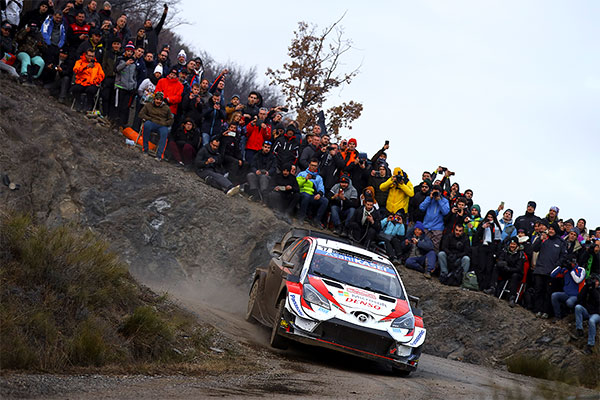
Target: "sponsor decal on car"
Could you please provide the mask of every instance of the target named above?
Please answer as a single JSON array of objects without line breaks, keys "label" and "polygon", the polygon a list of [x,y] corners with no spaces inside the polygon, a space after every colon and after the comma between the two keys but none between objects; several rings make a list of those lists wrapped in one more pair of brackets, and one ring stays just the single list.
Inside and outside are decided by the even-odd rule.
[{"label": "sponsor decal on car", "polygon": [[318,248],[314,253],[317,254],[328,257],[331,257],[345,261],[352,265],[362,268],[367,268],[376,270],[379,272],[389,274],[395,276],[397,275],[394,269],[388,266],[345,254],[338,253],[330,249],[326,250],[322,248]]},{"label": "sponsor decal on car", "polygon": [[425,334],[426,331],[423,329],[419,329],[418,328],[419,332],[408,344],[408,346],[413,346],[411,347],[417,346]]},{"label": "sponsor decal on car", "polygon": [[306,315],[302,310],[297,301],[296,297],[300,297],[298,295],[294,294],[290,294],[289,297],[292,304],[297,314],[303,317],[307,316]]},{"label": "sponsor decal on car", "polygon": [[350,303],[359,305],[376,310],[381,310],[381,305],[375,304],[373,302],[366,299],[360,300],[362,299],[348,297],[344,299],[346,303]]}]

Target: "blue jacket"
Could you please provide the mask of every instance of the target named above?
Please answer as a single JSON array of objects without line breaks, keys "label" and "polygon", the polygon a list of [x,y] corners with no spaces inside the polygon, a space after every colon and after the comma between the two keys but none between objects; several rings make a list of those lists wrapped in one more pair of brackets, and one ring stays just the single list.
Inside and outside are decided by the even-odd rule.
[{"label": "blue jacket", "polygon": [[[42,25],[41,29],[41,33],[44,40],[47,45],[51,45],[51,36],[54,26],[54,22],[53,15],[49,15],[45,20]],[[64,23],[61,23],[60,28],[60,37],[58,45],[59,48],[62,48],[65,43],[66,39],[66,31]]]},{"label": "blue jacket", "polygon": [[582,283],[585,279],[586,273],[584,269],[576,265],[570,272],[567,268],[561,267],[556,267],[550,274],[552,278],[559,277],[564,277],[564,287],[563,291],[570,296],[578,296],[580,289],[583,285]]},{"label": "blue jacket", "polygon": [[322,177],[318,174],[318,172],[315,173],[311,172],[307,169],[306,170],[301,172],[296,176],[306,179],[307,174],[309,173],[313,175],[313,179],[310,179],[310,182],[312,182],[314,186],[314,194],[320,194],[322,197],[325,193],[325,191]]},{"label": "blue jacket", "polygon": [[[434,247],[433,243],[429,237],[423,233],[418,239],[417,247],[420,252],[420,254],[424,255],[430,251],[433,251]],[[411,248],[409,247],[413,245],[410,242],[413,238],[417,238],[414,234],[414,228],[408,231],[406,238],[406,240],[409,240],[409,245],[404,244],[403,246],[405,250]]]},{"label": "blue jacket", "polygon": [[396,223],[390,221],[386,218],[385,218],[381,220],[381,224],[382,230],[380,233],[382,233],[393,236],[398,236],[403,237],[405,234],[405,228],[404,224]]},{"label": "blue jacket", "polygon": [[430,197],[428,197],[420,204],[419,208],[421,211],[425,211],[425,217],[423,223],[426,229],[431,230],[444,230],[444,224],[443,217],[450,212],[450,208],[448,200],[442,196],[439,200],[434,200]]}]

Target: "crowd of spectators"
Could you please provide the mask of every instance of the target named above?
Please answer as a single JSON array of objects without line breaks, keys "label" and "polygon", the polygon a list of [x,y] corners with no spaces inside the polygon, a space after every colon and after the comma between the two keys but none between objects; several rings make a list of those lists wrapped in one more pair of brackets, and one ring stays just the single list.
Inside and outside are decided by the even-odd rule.
[{"label": "crowd of spectators", "polygon": [[18,1],[2,1],[0,70],[29,85],[41,84],[63,103],[72,96],[76,110],[89,111],[101,104],[101,115],[113,121],[121,130],[128,127],[143,131],[142,152],[150,154],[149,142],[156,142],[155,158],[192,170],[207,184],[233,195],[242,191],[249,199],[272,207],[277,216],[286,221],[332,231],[366,247],[385,253],[395,265],[420,271],[427,280],[437,275],[442,284],[459,286],[469,276],[476,276],[476,289],[507,299],[512,308],[518,303],[532,310],[537,317],[559,319],[571,311],[575,313],[576,335],[583,336],[583,319],[589,319],[587,352],[593,348],[600,317],[600,227],[589,230],[585,219],[559,218],[559,207],[551,207],[546,216],[536,216],[536,202],[528,202],[525,213],[513,220],[513,211],[501,205],[483,214],[470,188],[462,192],[453,172],[441,166],[434,171],[424,171],[416,186],[402,168],[392,168],[387,158],[388,142],[372,157],[358,150],[357,139],[331,141],[322,118],[307,132],[302,132],[296,121],[286,118],[286,107],[264,108],[261,93],[250,91],[245,104],[240,94],[224,99],[227,69],[211,79],[204,76],[201,59],[189,59],[183,49],[173,57],[168,44],[159,48],[159,36],[169,10],[166,5],[158,25],[148,20],[132,34],[125,15],[112,15],[110,2],[104,2],[100,11],[96,1],[74,0],[58,9],[52,1],[42,1],[38,8],[21,15]]}]

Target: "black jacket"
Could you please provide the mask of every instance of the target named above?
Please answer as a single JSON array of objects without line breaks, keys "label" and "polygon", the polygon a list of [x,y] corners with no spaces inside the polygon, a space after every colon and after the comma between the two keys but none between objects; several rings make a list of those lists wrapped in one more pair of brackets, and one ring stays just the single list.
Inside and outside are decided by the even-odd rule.
[{"label": "black jacket", "polygon": [[175,141],[178,146],[184,146],[185,144],[189,144],[196,150],[198,150],[201,135],[197,128],[194,128],[190,131],[185,132],[183,126],[179,126],[178,129],[171,131],[171,140]]},{"label": "black jacket", "polygon": [[342,156],[337,152],[335,156],[331,156],[329,152],[321,153],[319,164],[319,172],[323,179],[323,184],[327,192],[339,181],[340,172],[343,168],[345,164]]},{"label": "black jacket", "polygon": [[[354,223],[361,227],[366,228],[369,223],[366,219],[365,221],[364,227],[362,221],[365,207],[362,206],[357,209],[349,223]],[[378,232],[381,230],[381,216],[378,209],[373,208],[371,212],[371,216],[373,217],[374,222],[372,226],[370,226]]]},{"label": "black jacket", "polygon": [[535,240],[532,246],[534,252],[539,250],[539,253],[533,274],[549,275],[557,266],[562,265],[562,264],[567,254],[566,245],[564,241],[556,234],[543,242],[540,240]]},{"label": "black jacket", "polygon": [[449,262],[453,262],[460,259],[464,256],[471,256],[471,248],[468,237],[464,234],[457,238],[453,231],[443,237],[440,250],[445,252],[447,256]]},{"label": "black jacket", "polygon": [[[223,157],[218,151],[213,151],[208,142],[197,154],[194,163],[196,168],[200,171],[206,169],[211,169],[216,172],[221,173],[223,172],[222,164],[223,162]],[[215,162],[211,163],[207,163],[209,158],[213,158]]]},{"label": "black jacket", "polygon": [[525,257],[524,252],[517,249],[517,251],[511,254],[506,247],[503,248],[498,257],[498,261],[497,266],[500,271],[504,273],[511,274],[515,273],[522,274],[524,273],[524,267]]},{"label": "black jacket", "polygon": [[582,305],[591,314],[600,314],[600,287],[594,289],[592,281],[588,281],[584,286],[579,293],[578,298],[578,304]]},{"label": "black jacket", "polygon": [[252,173],[258,170],[263,171],[267,171],[271,177],[276,173],[276,169],[277,163],[274,155],[270,152],[266,154],[262,151],[258,151],[254,156],[250,165]]},{"label": "black jacket", "polygon": [[274,176],[274,178],[272,182],[273,186],[290,186],[293,188],[289,191],[286,191],[286,193],[294,194],[295,193],[299,193],[299,186],[295,176],[289,173],[287,177],[280,172]]},{"label": "black jacket", "polygon": [[414,192],[414,196],[409,199],[409,210],[408,212],[410,220],[414,222],[419,221],[423,221],[425,217],[425,211],[421,211],[419,207],[422,202],[430,195],[430,190],[425,193],[415,187]]},{"label": "black jacket", "polygon": [[296,164],[299,156],[299,151],[300,143],[295,135],[288,137],[281,135],[276,139],[272,149],[272,151],[276,156],[278,164],[278,168],[281,169],[282,166],[287,163],[292,164]]},{"label": "black jacket", "polygon": [[242,159],[242,153],[240,147],[240,139],[238,134],[235,137],[227,135],[220,135],[220,144],[219,151],[224,157],[231,158],[238,160]]},{"label": "black jacket", "polygon": [[535,214],[531,213],[526,213],[526,214],[518,217],[515,221],[514,225],[516,229],[523,229],[527,236],[531,237],[532,233],[533,233],[534,227],[535,222],[539,220],[539,217],[535,216]]}]

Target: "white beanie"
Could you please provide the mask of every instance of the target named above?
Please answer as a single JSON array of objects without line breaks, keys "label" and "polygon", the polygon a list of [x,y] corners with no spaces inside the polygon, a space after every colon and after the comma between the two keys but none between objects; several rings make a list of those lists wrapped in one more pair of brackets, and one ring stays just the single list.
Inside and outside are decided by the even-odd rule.
[{"label": "white beanie", "polygon": [[181,49],[177,56],[178,58],[181,57],[187,58],[186,51],[185,53],[184,49]]},{"label": "white beanie", "polygon": [[161,64],[158,64],[154,70],[154,73],[159,72],[162,76],[163,72],[163,68]]}]

